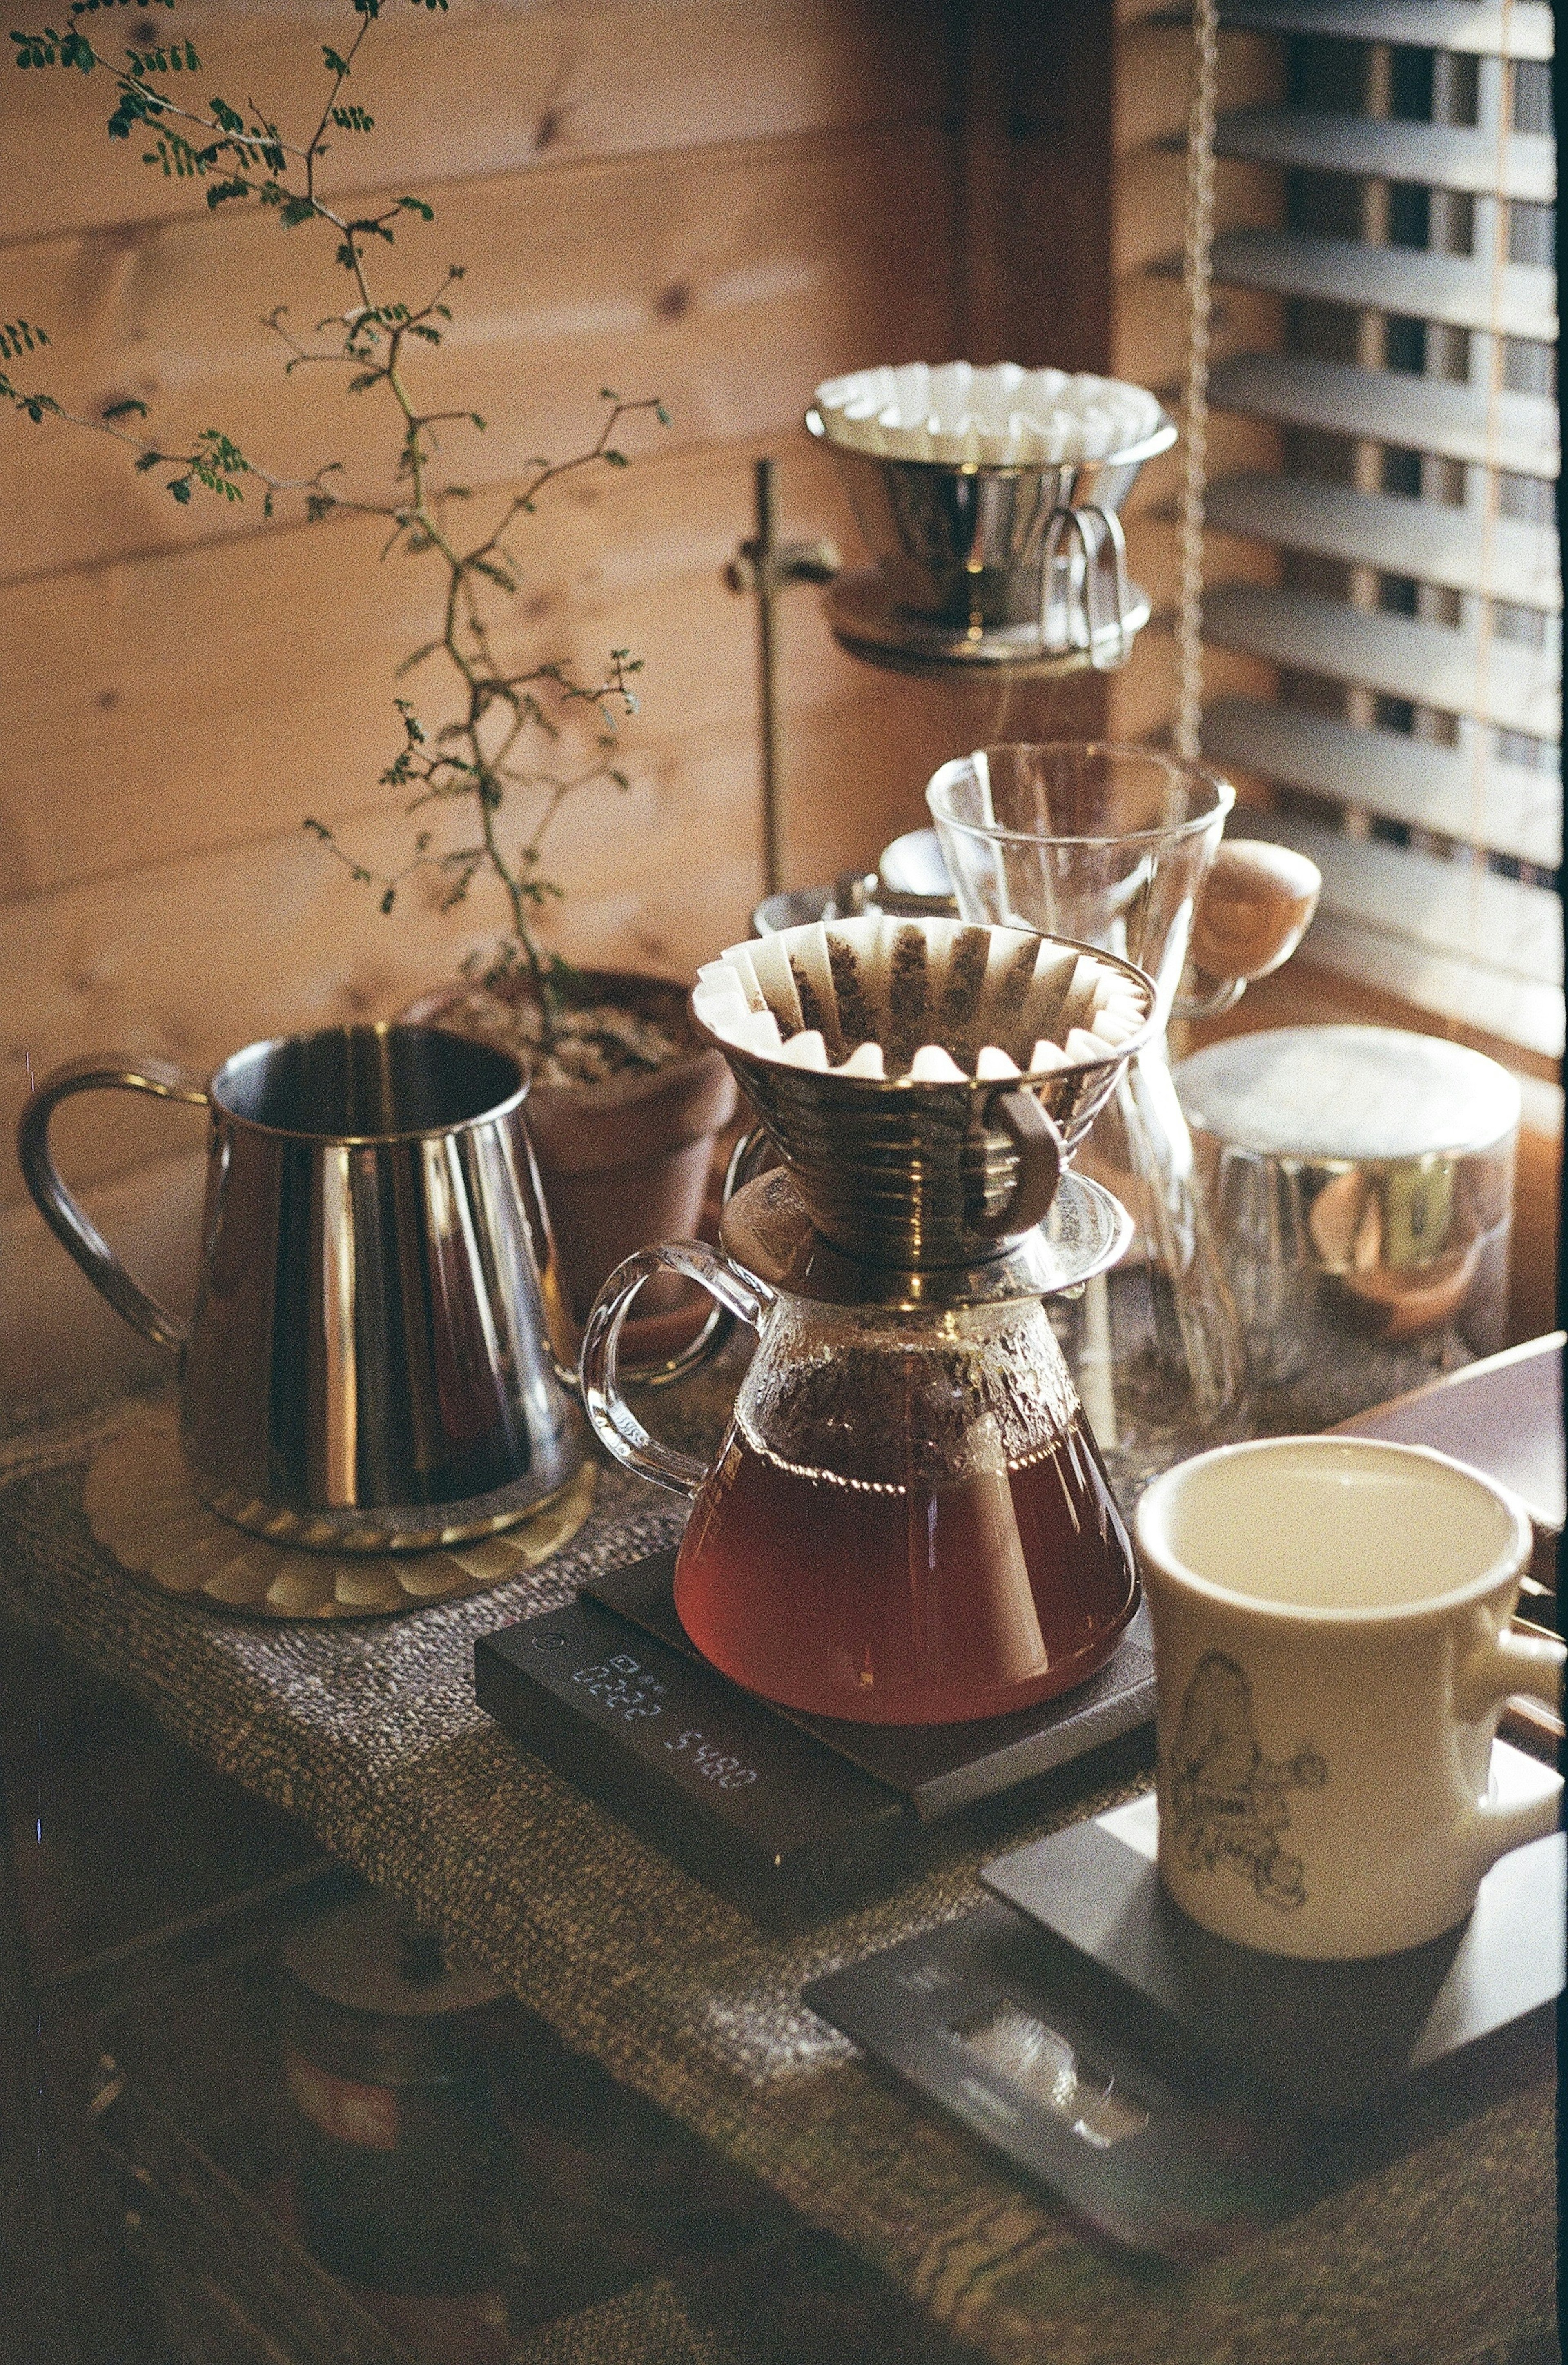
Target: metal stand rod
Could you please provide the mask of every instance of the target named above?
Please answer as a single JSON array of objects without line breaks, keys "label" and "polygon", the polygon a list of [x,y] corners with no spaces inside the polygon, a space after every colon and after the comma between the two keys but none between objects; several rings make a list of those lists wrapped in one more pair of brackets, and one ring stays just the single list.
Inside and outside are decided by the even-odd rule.
[{"label": "metal stand rod", "polygon": [[778,894],[783,885],[782,811],[782,767],[777,677],[777,601],[779,591],[793,582],[830,582],[839,571],[842,560],[831,541],[780,542],[778,537],[774,459],[766,456],[755,462],[755,532],[725,570],[725,579],[733,591],[754,594],[757,600],[758,720],[761,768],[762,866],[765,895]]},{"label": "metal stand rod", "polygon": [[757,604],[759,735],[761,771],[764,894],[770,896],[781,891],[783,880],[781,833],[781,770],[777,694],[776,605],[778,587],[775,491],[775,462],[765,456],[755,463],[755,539],[752,551]]}]

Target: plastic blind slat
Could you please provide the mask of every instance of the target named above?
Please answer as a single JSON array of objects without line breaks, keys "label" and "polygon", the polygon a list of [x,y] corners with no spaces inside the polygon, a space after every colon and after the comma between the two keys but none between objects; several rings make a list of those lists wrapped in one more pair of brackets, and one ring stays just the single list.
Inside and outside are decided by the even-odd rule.
[{"label": "plastic blind slat", "polygon": [[1493,637],[1485,649],[1474,633],[1354,608],[1308,593],[1231,584],[1211,591],[1205,602],[1205,633],[1209,641],[1263,659],[1455,714],[1473,714],[1502,728],[1549,740],[1561,735],[1561,702],[1556,652],[1524,647]]},{"label": "plastic blind slat", "polygon": [[1487,847],[1522,862],[1551,870],[1562,860],[1562,792],[1556,774],[1489,758],[1477,765],[1469,751],[1248,699],[1221,701],[1204,712],[1204,754],[1218,764],[1262,774],[1274,781],[1358,808],[1368,814]]},{"label": "plastic blind slat", "polygon": [[1492,549],[1486,550],[1473,513],[1439,503],[1358,492],[1348,486],[1250,472],[1216,482],[1207,491],[1208,525],[1287,549],[1379,569],[1392,576],[1473,593],[1482,591],[1489,566],[1494,582],[1505,584],[1511,602],[1551,612],[1562,608],[1556,533],[1550,528],[1505,518],[1495,522]]},{"label": "plastic blind slat", "polygon": [[1461,327],[1484,330],[1541,342],[1553,342],[1557,333],[1555,275],[1551,269],[1514,263],[1504,270],[1495,296],[1490,268],[1473,260],[1410,249],[1375,247],[1343,239],[1313,238],[1244,229],[1223,235],[1215,241],[1212,270],[1222,284],[1366,308]]},{"label": "plastic blind slat", "polygon": [[1218,363],[1210,376],[1211,404],[1293,425],[1320,429],[1473,464],[1495,463],[1515,473],[1554,478],[1558,464],[1556,404],[1540,396],[1506,392],[1499,398],[1495,451],[1488,441],[1485,396],[1472,387],[1297,355],[1242,353]]},{"label": "plastic blind slat", "polygon": [[1536,204],[1551,204],[1555,192],[1554,148],[1551,139],[1517,132],[1509,139],[1499,181],[1497,144],[1490,135],[1473,130],[1397,120],[1375,120],[1303,110],[1242,109],[1221,118],[1216,129],[1215,153],[1261,163],[1417,184],[1478,195],[1495,194]]},{"label": "plastic blind slat", "polygon": [[1535,61],[1548,61],[1552,53],[1551,8],[1542,0],[1516,0],[1506,9],[1500,0],[1223,0],[1220,21],[1226,28],[1335,37]]}]

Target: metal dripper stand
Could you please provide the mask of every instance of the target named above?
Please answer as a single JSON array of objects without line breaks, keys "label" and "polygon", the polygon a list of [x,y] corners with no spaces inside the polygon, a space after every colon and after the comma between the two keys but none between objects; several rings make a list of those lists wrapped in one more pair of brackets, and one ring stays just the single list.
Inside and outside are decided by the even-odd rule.
[{"label": "metal dripper stand", "polygon": [[757,599],[758,700],[765,893],[782,890],[782,760],[777,692],[777,604],[791,583],[827,585],[825,610],[836,639],[857,659],[911,676],[1039,680],[1124,666],[1151,611],[1147,595],[1129,580],[1120,511],[1145,463],[1172,446],[1178,430],[1151,393],[1118,382],[1002,364],[987,370],[961,363],[872,369],[823,384],[805,415],[806,432],[830,454],[874,566],[848,571],[832,542],[789,540],[778,526],[774,461],[756,463],[756,527],[725,571],[730,588]]}]

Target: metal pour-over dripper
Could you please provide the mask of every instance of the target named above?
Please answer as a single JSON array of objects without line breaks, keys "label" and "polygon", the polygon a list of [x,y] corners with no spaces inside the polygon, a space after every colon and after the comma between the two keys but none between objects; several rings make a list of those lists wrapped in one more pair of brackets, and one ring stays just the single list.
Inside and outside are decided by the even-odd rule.
[{"label": "metal pour-over dripper", "polygon": [[809,925],[732,948],[700,972],[692,1004],[699,1025],[720,1046],[784,1162],[818,1233],[851,1259],[907,1272],[970,1267],[1001,1254],[1047,1216],[1064,1166],[1155,1023],[1153,981],[1124,959],[1022,929],[872,915]]},{"label": "metal pour-over dripper", "polygon": [[839,577],[827,596],[834,633],[858,655],[886,665],[1052,669],[1120,667],[1150,613],[1147,596],[1129,582],[1120,510],[1145,463],[1170,447],[1178,430],[1151,393],[1126,384],[1001,364],[984,371],[961,364],[866,371],[821,387],[804,423],[830,453],[876,567]]}]

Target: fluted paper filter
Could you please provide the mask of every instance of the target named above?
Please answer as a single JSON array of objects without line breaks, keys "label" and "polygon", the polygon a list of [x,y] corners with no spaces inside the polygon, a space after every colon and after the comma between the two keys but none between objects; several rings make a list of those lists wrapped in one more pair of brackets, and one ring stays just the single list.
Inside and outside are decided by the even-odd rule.
[{"label": "fluted paper filter", "polygon": [[1039,1104],[1070,1152],[1082,1138],[1126,1057],[1146,1039],[1153,1002],[1152,982],[1136,967],[1086,947],[1014,928],[873,915],[800,926],[732,948],[700,971],[691,1004],[698,1022],[719,1045],[794,1177],[818,1229],[850,1254],[910,1269],[974,1262],[1006,1245],[988,1228],[1008,1205],[1018,1172],[1017,1126],[1008,1099],[1025,1093]]}]

